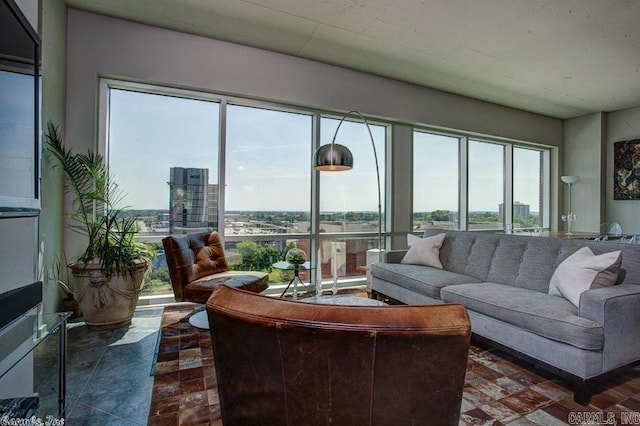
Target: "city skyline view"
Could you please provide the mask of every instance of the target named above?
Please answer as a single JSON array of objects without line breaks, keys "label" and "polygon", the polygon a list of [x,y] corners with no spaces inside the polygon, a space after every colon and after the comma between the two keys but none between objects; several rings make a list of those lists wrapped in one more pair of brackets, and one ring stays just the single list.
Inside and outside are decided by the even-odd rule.
[{"label": "city skyline view", "polygon": [[[220,104],[212,100],[200,100],[117,89],[111,89],[109,103],[108,157],[111,173],[127,195],[123,203],[133,209],[169,209],[169,174],[172,167],[209,169],[209,185],[218,185],[219,164],[225,167],[224,207],[226,211],[310,211],[311,197],[312,116],[307,114],[229,104],[226,111],[226,145],[220,146]],[[355,160],[354,169],[348,172],[319,174],[320,212],[377,211],[377,190],[373,152],[366,128],[361,122],[344,121],[335,143],[345,144],[353,153]],[[414,168],[414,192],[414,208],[414,212],[429,212],[437,210],[458,211],[458,138],[415,131],[414,138]],[[503,195],[504,146],[498,144],[470,141],[470,156],[469,211],[498,212]],[[540,211],[540,152],[536,150],[514,149],[514,200],[529,205],[531,211]],[[384,197],[386,127],[371,125],[377,149]],[[320,124],[320,144],[329,144],[339,120],[322,117]],[[419,155],[425,146],[427,154]],[[428,171],[428,176],[422,177],[422,171]]]}]

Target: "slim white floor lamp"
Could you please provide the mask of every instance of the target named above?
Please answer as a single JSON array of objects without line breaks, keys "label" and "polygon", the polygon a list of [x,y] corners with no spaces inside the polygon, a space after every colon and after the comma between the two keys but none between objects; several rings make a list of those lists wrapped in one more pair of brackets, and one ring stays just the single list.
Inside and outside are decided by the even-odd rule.
[{"label": "slim white floor lamp", "polygon": [[577,217],[572,209],[572,186],[581,180],[579,176],[565,175],[567,176],[561,176],[561,180],[568,185],[569,189],[569,194],[568,213],[565,215],[560,216],[563,221],[567,223],[567,231],[565,234],[567,237],[573,235],[572,230],[572,223],[576,221]]}]

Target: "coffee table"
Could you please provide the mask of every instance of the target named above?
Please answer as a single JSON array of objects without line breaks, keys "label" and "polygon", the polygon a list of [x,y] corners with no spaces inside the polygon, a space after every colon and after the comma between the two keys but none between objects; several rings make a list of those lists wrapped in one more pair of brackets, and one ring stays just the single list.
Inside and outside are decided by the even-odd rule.
[{"label": "coffee table", "polygon": [[336,305],[359,306],[384,306],[387,304],[383,302],[375,299],[362,297],[348,296],[337,296],[328,295],[324,296],[315,296],[299,300],[306,303],[323,304]]}]

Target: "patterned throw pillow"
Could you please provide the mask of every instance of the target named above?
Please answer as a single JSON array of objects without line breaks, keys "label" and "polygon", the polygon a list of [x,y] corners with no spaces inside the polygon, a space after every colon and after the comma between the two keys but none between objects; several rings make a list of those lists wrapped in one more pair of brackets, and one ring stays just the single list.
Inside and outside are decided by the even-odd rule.
[{"label": "patterned throw pillow", "polygon": [[217,231],[213,231],[208,237],[207,244],[197,252],[195,262],[192,266],[192,270],[191,279],[192,281],[205,276],[229,270],[224,254],[224,249],[219,235]]}]

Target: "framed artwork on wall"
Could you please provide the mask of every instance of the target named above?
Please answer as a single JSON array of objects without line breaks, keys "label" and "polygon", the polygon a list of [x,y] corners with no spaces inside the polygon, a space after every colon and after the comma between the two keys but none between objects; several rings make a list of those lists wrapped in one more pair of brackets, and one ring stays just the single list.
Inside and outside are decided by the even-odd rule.
[{"label": "framed artwork on wall", "polygon": [[640,200],[640,139],[633,140],[614,142],[614,200]]}]

